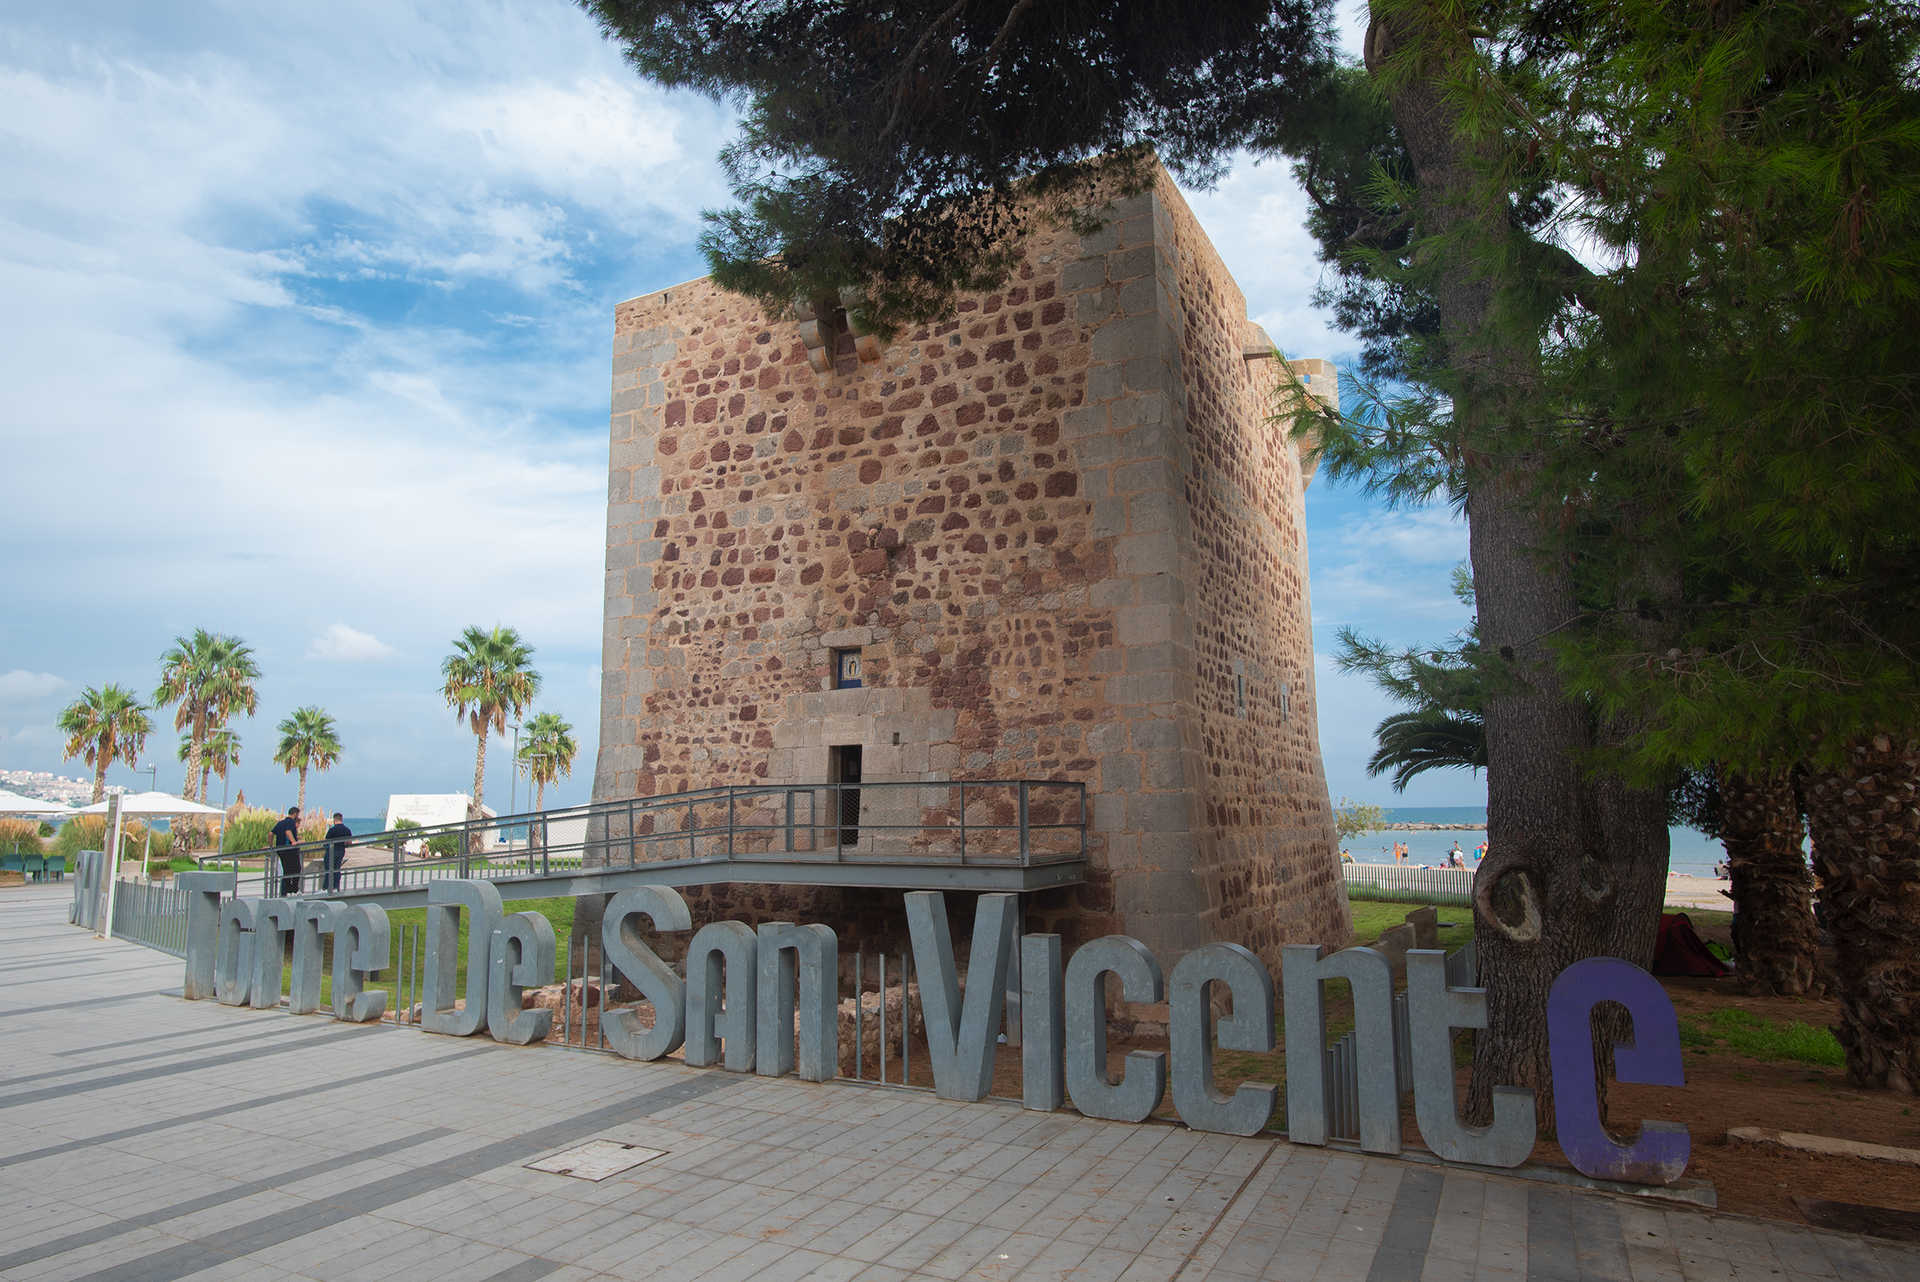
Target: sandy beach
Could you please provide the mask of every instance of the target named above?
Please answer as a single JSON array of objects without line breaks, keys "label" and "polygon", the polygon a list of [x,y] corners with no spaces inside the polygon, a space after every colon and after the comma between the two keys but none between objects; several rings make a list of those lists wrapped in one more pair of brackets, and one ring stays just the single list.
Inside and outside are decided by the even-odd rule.
[{"label": "sandy beach", "polygon": [[1728,912],[1732,910],[1729,881],[1723,878],[1704,877],[1682,873],[1669,873],[1665,893],[1665,906],[1670,909],[1690,909]]}]

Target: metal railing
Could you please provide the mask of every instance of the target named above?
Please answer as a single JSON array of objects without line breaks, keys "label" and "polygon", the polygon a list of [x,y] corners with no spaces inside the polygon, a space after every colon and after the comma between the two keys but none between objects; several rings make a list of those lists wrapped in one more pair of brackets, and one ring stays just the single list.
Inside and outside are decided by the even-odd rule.
[{"label": "metal railing", "polygon": [[187,899],[183,890],[169,882],[121,879],[113,900],[112,932],[115,936],[135,941],[177,957],[185,957],[187,938]]},{"label": "metal railing", "polygon": [[[354,836],[338,874],[328,871],[325,840],[205,857],[202,867],[236,872],[240,893],[314,896],[339,891],[393,891],[448,877],[502,880],[665,862],[813,861],[1019,866],[1085,859],[1089,816],[1084,783],[1046,780],[968,780],[730,786]],[[281,855],[291,851],[298,871],[286,871]]]},{"label": "metal railing", "polygon": [[[1323,1062],[1327,1096],[1328,1133],[1333,1138],[1357,1142],[1360,1137],[1359,1108],[1359,1079],[1360,1051],[1357,1031],[1349,1031],[1324,1049]],[[1393,1053],[1398,1093],[1404,1099],[1413,1092],[1410,1014],[1407,991],[1399,990],[1392,996]],[[1477,986],[1477,950],[1472,939],[1445,957],[1446,983],[1451,987]]]}]

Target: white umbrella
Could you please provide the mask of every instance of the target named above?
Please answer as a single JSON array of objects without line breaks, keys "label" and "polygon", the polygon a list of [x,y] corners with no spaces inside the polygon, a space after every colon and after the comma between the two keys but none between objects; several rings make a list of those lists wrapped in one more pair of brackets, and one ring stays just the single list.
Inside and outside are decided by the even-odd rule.
[{"label": "white umbrella", "polygon": [[74,814],[71,808],[61,803],[45,801],[0,788],[0,815],[53,816]]},{"label": "white umbrella", "polygon": [[[225,815],[223,810],[160,791],[150,791],[136,794],[124,794],[119,798],[121,816],[170,817],[204,815]],[[104,800],[73,813],[86,814],[107,814],[108,802]],[[146,875],[147,849],[143,846],[142,877]],[[151,829],[149,825],[146,840],[150,845]],[[118,852],[114,856],[114,865],[118,866]]]},{"label": "white umbrella", "polygon": [[[171,817],[176,816],[216,816],[225,813],[219,808],[206,805],[163,792],[150,791],[136,794],[123,794],[120,799],[121,814],[125,816]],[[104,801],[82,808],[74,813],[85,814],[106,814],[109,804]]]}]

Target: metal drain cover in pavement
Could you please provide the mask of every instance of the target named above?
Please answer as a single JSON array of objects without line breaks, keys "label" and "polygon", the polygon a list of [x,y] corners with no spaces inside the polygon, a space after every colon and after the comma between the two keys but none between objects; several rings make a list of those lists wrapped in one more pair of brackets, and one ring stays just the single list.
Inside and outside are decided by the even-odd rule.
[{"label": "metal drain cover in pavement", "polygon": [[528,1168],[590,1181],[600,1181],[666,1154],[667,1151],[599,1138],[527,1164]]}]

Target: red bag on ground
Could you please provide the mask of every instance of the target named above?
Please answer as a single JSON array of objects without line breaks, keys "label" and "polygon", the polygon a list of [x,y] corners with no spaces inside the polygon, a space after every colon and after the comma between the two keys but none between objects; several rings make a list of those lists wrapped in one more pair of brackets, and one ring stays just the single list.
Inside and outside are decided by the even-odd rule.
[{"label": "red bag on ground", "polygon": [[1653,959],[1652,973],[1656,975],[1675,976],[1721,977],[1730,973],[1730,968],[1713,955],[1699,936],[1685,913],[1662,913]]}]

